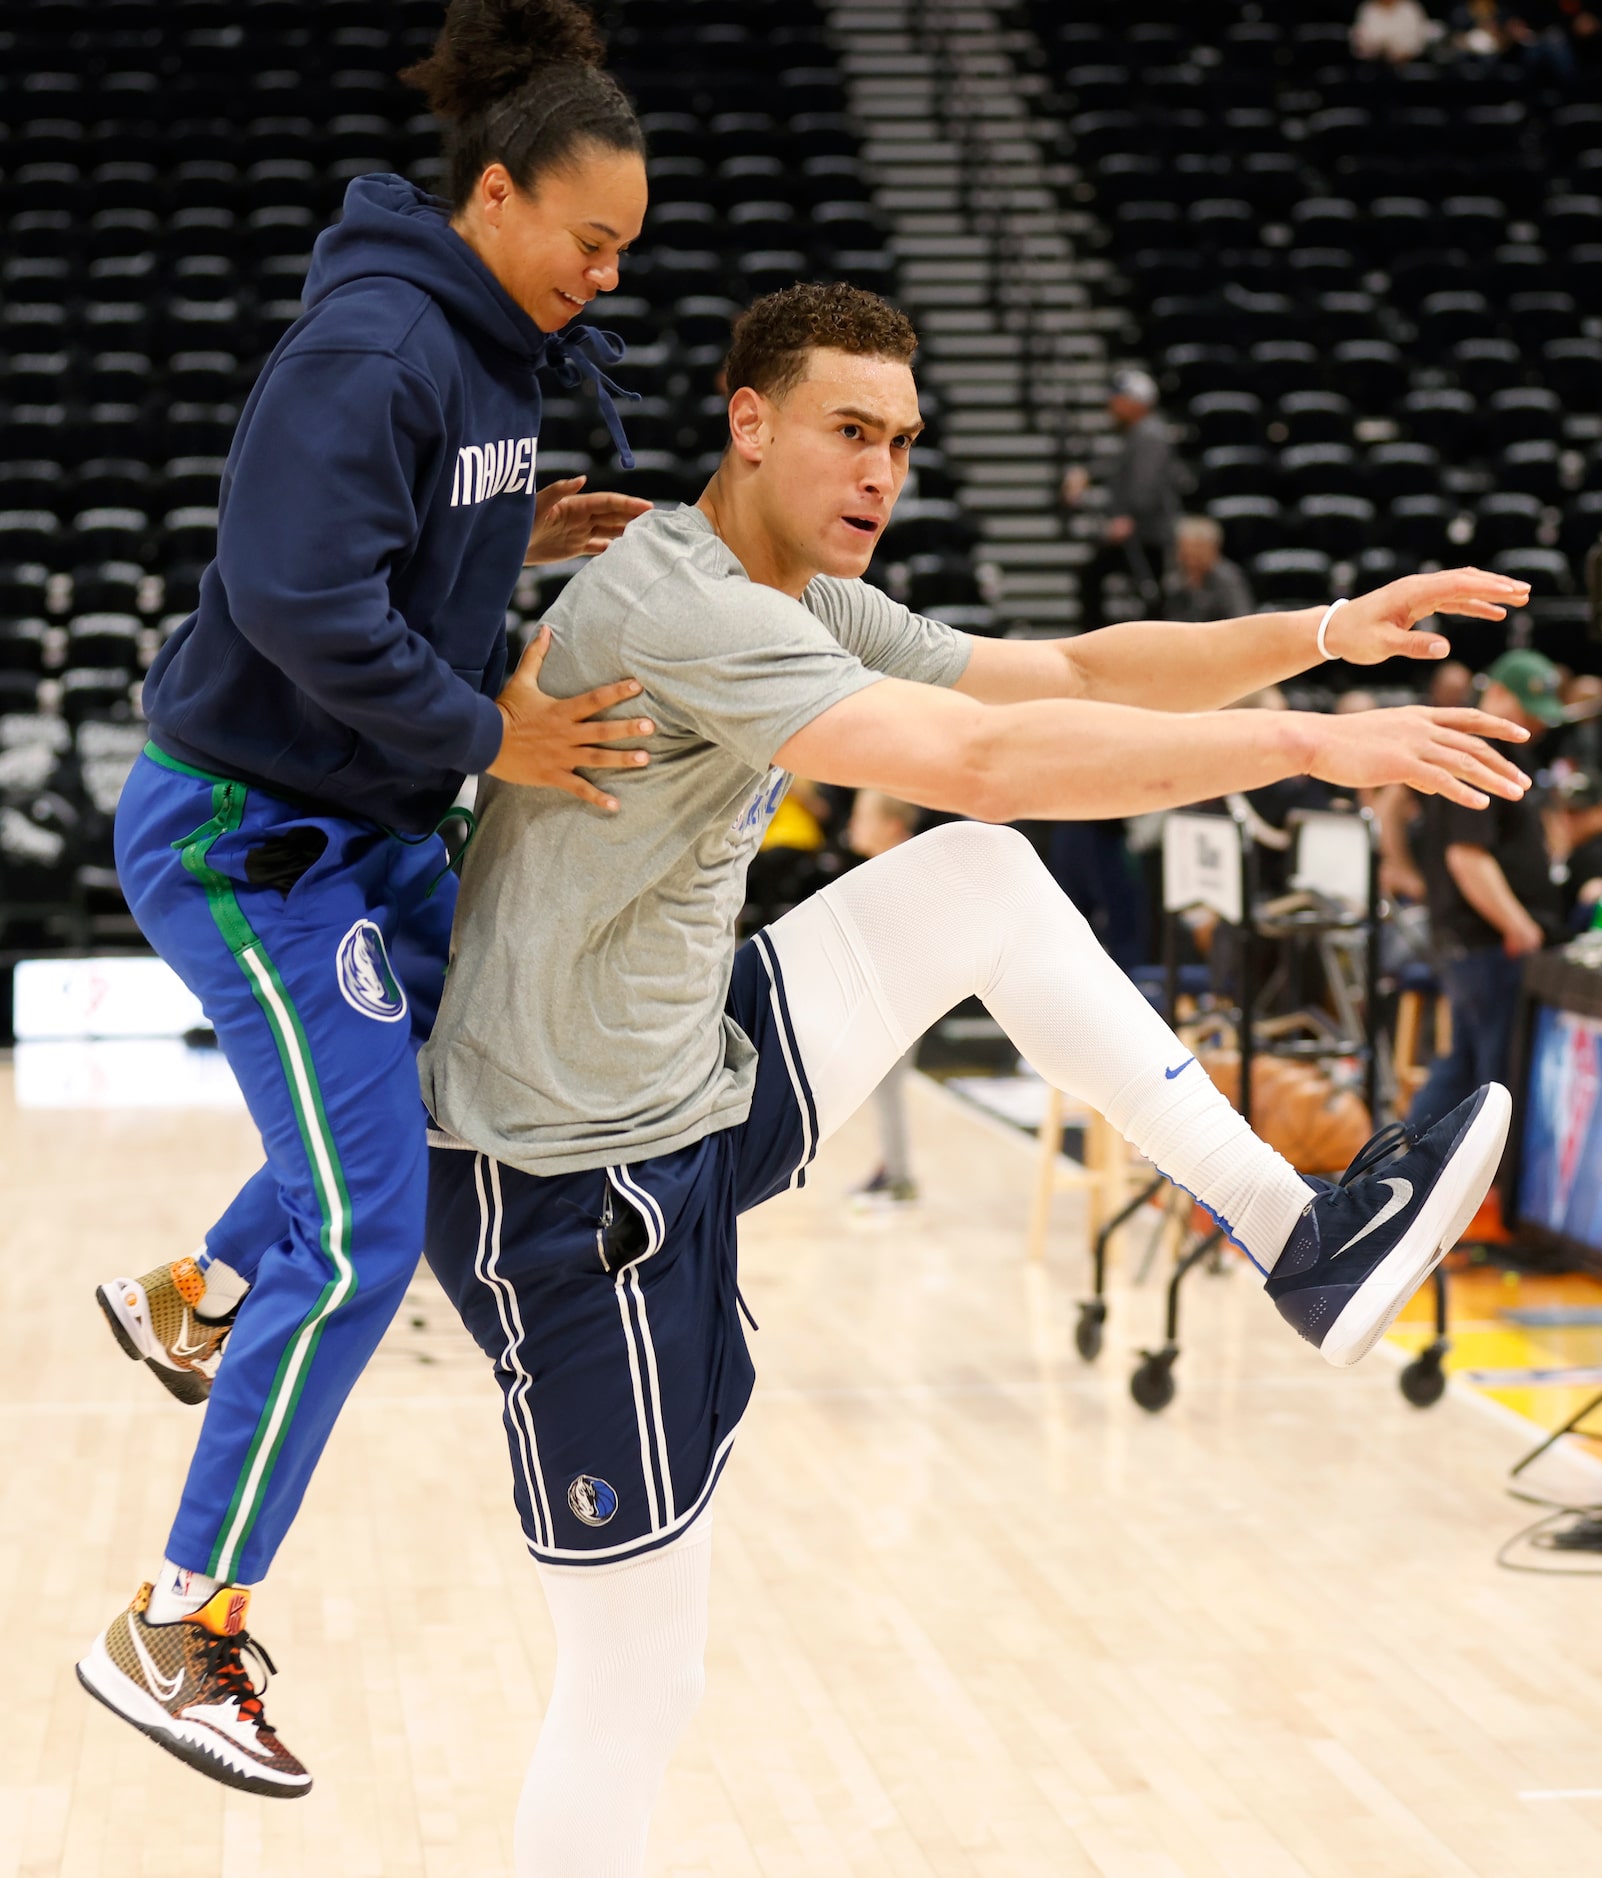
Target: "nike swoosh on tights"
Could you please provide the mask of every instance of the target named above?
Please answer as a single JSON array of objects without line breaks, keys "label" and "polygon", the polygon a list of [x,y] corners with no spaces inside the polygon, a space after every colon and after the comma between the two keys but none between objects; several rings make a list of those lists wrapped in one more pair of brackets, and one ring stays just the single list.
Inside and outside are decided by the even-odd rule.
[{"label": "nike swoosh on tights", "polygon": [[1196,1060],[1194,1056],[1188,1058],[1176,1068],[1170,1069],[1164,1068],[1165,1079],[1171,1080],[1177,1077]]},{"label": "nike swoosh on tights", "polygon": [[151,1689],[162,1703],[168,1703],[176,1693],[183,1679],[184,1671],[182,1667],[169,1679],[160,1674],[139,1635],[137,1620],[130,1618],[128,1626],[129,1633],[137,1657]]},{"label": "nike swoosh on tights", "polygon": [[1404,1178],[1387,1178],[1383,1183],[1391,1189],[1391,1196],[1384,1207],[1356,1234],[1330,1257],[1340,1257],[1410,1204],[1414,1191],[1412,1183]]}]

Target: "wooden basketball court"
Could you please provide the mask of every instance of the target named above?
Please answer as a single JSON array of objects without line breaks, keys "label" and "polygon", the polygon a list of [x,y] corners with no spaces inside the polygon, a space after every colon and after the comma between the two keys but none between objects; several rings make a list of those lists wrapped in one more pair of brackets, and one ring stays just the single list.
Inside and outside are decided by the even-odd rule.
[{"label": "wooden basketball court", "polygon": [[[744,1289],[758,1319],[759,1392],[719,1497],[709,1693],[660,1806],[650,1870],[677,1878],[1079,1878],[1564,1878],[1602,1869],[1602,1632],[1595,1584],[1500,1573],[1492,1554],[1525,1517],[1500,1491],[1527,1432],[1457,1389],[1426,1415],[1405,1406],[1384,1353],[1341,1375],[1289,1337],[1243,1267],[1192,1287],[1178,1400],[1154,1419],[1128,1399],[1130,1351],[1159,1335],[1159,1291],[1116,1289],[1106,1352],[1092,1371],[1071,1343],[1086,1261],[1073,1200],[1061,1200],[1044,1265],[1023,1258],[1033,1148],[914,1078],[912,1128],[927,1202],[914,1220],[854,1221],[843,1199],[873,1158],[866,1116],[823,1154],[808,1192],[769,1205],[744,1230]],[[493,1382],[425,1274],[347,1409],[295,1530],[251,1615],[281,1668],[267,1711],[318,1781],[304,1802],[262,1802],[206,1783],[90,1702],[74,1682],[73,1659],[157,1562],[197,1421],[116,1351],[93,1306],[94,1282],[186,1251],[256,1160],[248,1123],[231,1113],[17,1111],[8,1068],[0,1085],[1,1294],[12,1339],[0,1381],[0,1555],[10,1622],[0,1719],[0,1878],[499,1878],[510,1872],[511,1814],[553,1663],[539,1587],[516,1532]]]}]

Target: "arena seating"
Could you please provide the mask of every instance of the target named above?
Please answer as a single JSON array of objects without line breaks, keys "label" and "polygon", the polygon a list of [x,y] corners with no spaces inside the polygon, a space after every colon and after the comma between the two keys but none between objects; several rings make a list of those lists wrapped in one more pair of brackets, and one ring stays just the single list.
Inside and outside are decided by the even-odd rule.
[{"label": "arena seating", "polygon": [[[130,930],[109,883],[106,838],[116,762],[138,749],[138,682],[164,635],[195,604],[200,574],[214,548],[218,478],[240,408],[265,355],[294,318],[310,248],[356,174],[397,169],[427,183],[440,174],[437,126],[393,75],[430,46],[443,14],[437,0],[13,0],[0,6],[0,950],[119,937]],[[833,55],[810,0],[622,0],[600,8],[621,80],[639,102],[651,148],[652,220],[620,290],[596,311],[632,348],[621,377],[644,398],[626,414],[640,464],[622,475],[588,397],[549,397],[540,453],[545,474],[583,472],[663,501],[695,497],[726,431],[715,379],[734,313],[755,294],[806,277],[842,277],[891,289],[894,267],[861,165]],[[925,606],[982,628],[988,622],[933,446],[878,576]],[[537,612],[572,571],[524,581],[517,607]]]},{"label": "arena seating", "polygon": [[[1602,69],[1581,68],[1558,90],[1508,64],[1426,59],[1398,71],[1355,60],[1347,48],[1350,6],[1185,5],[1182,0],[1082,0],[1071,9],[1036,0],[1031,9],[1079,186],[1113,264],[1101,298],[1127,312],[1129,351],[1152,365],[1200,480],[1195,500],[1215,515],[1266,604],[1314,603],[1336,583],[1468,558],[1532,580],[1534,640],[1568,665],[1595,670],[1600,650],[1585,632],[1584,561],[1602,520]],[[1471,661],[1496,651],[1503,629],[1467,627],[1458,638]]]}]

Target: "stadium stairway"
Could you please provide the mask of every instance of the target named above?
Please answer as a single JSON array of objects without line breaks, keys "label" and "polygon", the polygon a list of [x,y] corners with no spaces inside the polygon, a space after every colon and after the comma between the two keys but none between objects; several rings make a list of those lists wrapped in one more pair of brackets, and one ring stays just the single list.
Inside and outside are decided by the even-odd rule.
[{"label": "stadium stairway", "polygon": [[878,209],[892,229],[900,294],[922,333],[921,380],[940,400],[942,445],[963,505],[979,526],[978,555],[1009,631],[1058,633],[1079,621],[1076,569],[1089,558],[1096,522],[1064,513],[1058,495],[1064,462],[1093,454],[1104,416],[1110,355],[1126,322],[1119,308],[1094,303],[1092,290],[1108,263],[1082,252],[1090,218],[1063,204],[1075,177],[1058,158],[1040,44],[1009,8],[957,0],[895,0],[878,6],[840,0],[826,9]]}]

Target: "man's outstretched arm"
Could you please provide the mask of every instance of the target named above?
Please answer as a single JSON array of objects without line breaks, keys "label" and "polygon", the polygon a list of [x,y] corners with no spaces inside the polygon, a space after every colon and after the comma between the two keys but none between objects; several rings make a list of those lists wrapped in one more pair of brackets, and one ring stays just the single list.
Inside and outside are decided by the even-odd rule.
[{"label": "man's outstretched arm", "polygon": [[[1322,663],[1316,639],[1324,607],[1293,612],[1261,614],[1205,624],[1130,621],[1054,642],[974,640],[971,659],[957,689],[986,703],[1001,704],[1043,698],[1081,698],[1171,712],[1213,711]],[[1451,645],[1441,632],[1412,632],[1413,625],[1438,613],[1498,620],[1528,599],[1529,584],[1471,568],[1408,577],[1350,601],[1335,612],[1325,636],[1330,653],[1352,664],[1374,664],[1395,655],[1424,660],[1446,658]]]},{"label": "man's outstretched arm", "polygon": [[987,705],[952,691],[888,678],[830,707],[784,743],[774,761],[822,783],[878,788],[926,806],[992,821],[1118,817],[1174,807],[1304,774],[1347,788],[1378,787],[1395,781],[1478,809],[1492,794],[1518,800],[1529,779],[1484,739],[1525,740],[1523,729],[1482,712],[1414,707],[1337,716],[1283,711],[1209,712],[1183,719],[1131,706],[1073,699]]}]

